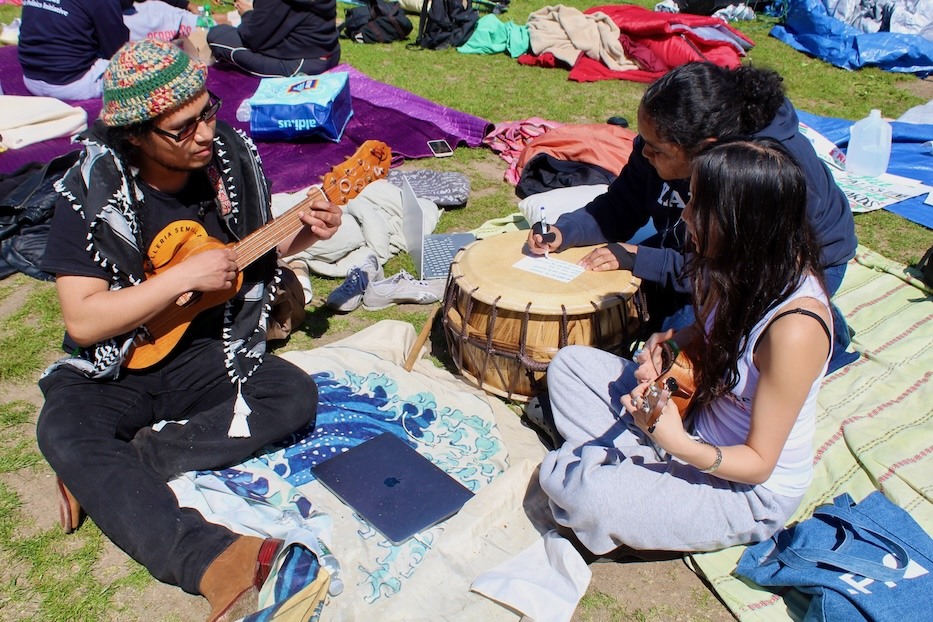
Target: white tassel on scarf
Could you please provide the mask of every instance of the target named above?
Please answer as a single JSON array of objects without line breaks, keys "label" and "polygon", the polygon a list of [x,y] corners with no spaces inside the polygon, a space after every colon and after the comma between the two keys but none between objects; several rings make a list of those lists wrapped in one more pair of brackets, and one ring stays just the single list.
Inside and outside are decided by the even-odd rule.
[{"label": "white tassel on scarf", "polygon": [[233,418],[228,433],[228,437],[235,438],[246,438],[251,436],[248,421],[248,415],[252,412],[242,393],[242,384],[239,380],[237,383],[237,397],[235,402]]}]

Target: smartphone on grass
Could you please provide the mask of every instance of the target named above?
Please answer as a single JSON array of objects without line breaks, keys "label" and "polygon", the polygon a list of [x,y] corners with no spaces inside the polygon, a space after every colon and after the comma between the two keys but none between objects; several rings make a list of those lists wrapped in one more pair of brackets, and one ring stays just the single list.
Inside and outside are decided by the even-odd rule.
[{"label": "smartphone on grass", "polygon": [[427,144],[435,157],[448,157],[453,155],[453,150],[446,140],[430,140]]}]

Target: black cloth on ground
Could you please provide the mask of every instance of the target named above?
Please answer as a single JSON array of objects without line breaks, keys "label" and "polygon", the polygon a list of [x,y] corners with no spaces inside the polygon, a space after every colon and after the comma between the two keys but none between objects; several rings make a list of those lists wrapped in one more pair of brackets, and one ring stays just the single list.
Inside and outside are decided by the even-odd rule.
[{"label": "black cloth on ground", "polygon": [[561,160],[546,153],[540,153],[531,158],[524,167],[515,191],[517,196],[521,198],[558,188],[586,185],[593,185],[610,184],[618,175],[594,164],[573,161]]}]

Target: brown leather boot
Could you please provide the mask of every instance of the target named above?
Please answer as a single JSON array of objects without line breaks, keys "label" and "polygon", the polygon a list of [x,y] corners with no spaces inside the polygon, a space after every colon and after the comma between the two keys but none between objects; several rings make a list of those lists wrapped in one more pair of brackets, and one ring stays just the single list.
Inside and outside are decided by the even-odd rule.
[{"label": "brown leather boot", "polygon": [[61,479],[57,477],[56,482],[59,494],[59,503],[60,523],[63,529],[64,533],[69,534],[76,530],[80,524],[83,514],[81,507],[77,501],[64,484]]},{"label": "brown leather boot", "polygon": [[258,591],[271,571],[271,565],[283,544],[281,540],[260,538],[248,536],[240,536],[210,564],[202,577],[200,584],[200,592],[207,598],[212,608],[207,622],[227,622],[239,619],[257,610]]}]

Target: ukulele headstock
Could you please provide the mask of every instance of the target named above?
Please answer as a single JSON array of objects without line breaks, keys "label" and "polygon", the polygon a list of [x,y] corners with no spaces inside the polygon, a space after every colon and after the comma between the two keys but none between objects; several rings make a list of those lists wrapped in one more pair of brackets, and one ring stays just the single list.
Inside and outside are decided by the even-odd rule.
[{"label": "ukulele headstock", "polygon": [[661,415],[661,409],[657,408],[663,391],[667,391],[669,396],[674,394],[680,389],[677,380],[671,376],[664,379],[659,379],[652,383],[646,390],[639,402],[639,408],[648,418],[646,422],[648,432],[653,433],[657,422]]}]

